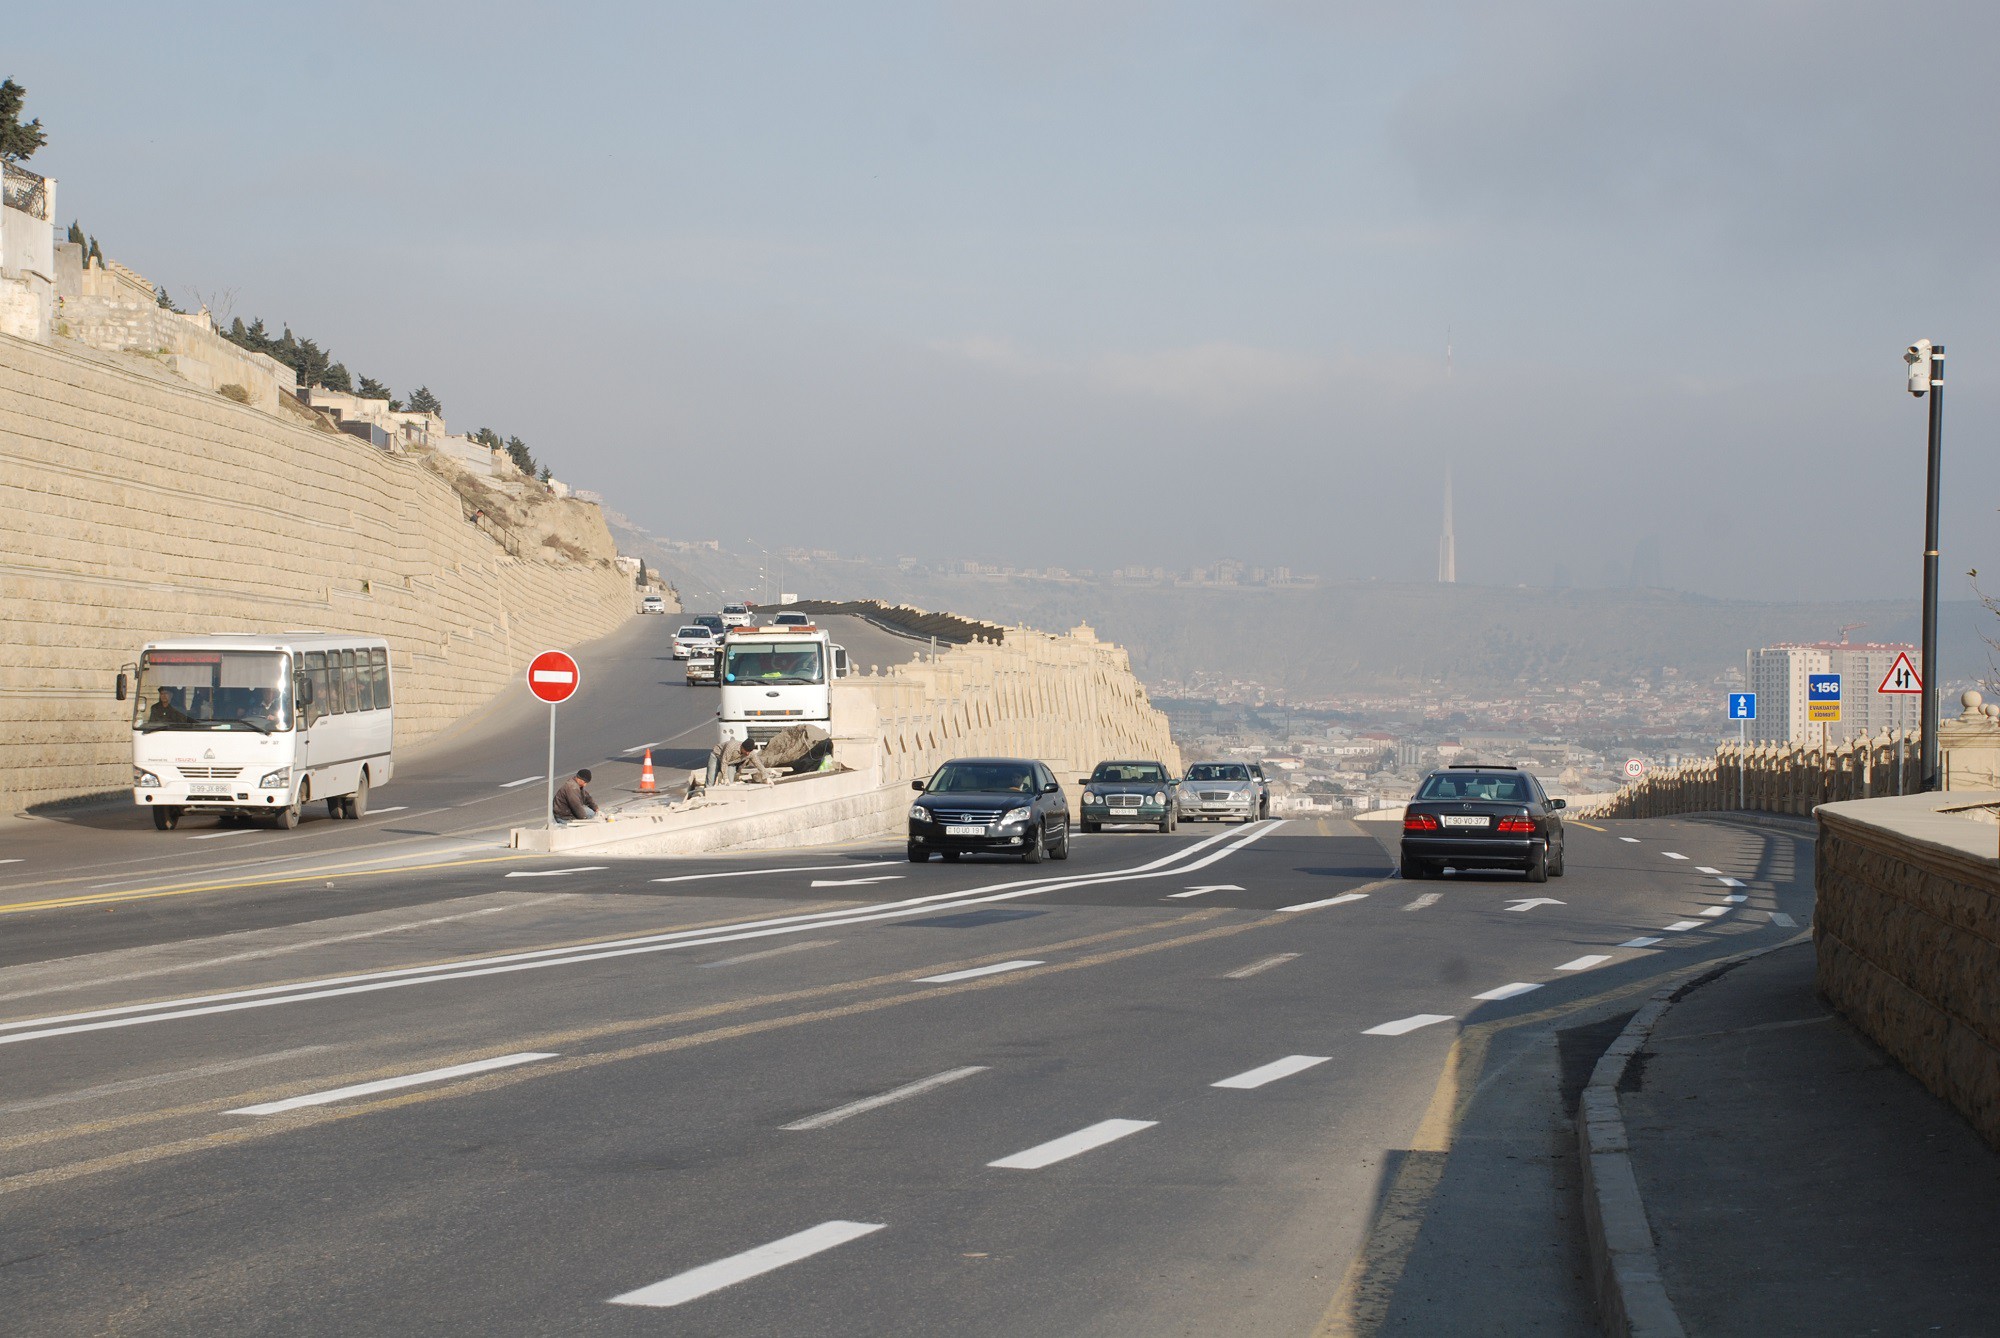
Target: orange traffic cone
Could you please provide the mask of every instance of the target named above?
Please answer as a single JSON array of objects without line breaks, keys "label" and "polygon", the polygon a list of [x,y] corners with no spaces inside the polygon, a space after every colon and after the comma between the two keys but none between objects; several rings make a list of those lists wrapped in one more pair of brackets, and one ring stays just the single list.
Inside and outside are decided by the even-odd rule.
[{"label": "orange traffic cone", "polygon": [[642,771],[638,787],[639,791],[643,793],[656,792],[658,788],[654,772],[650,748],[646,748],[642,763]]}]

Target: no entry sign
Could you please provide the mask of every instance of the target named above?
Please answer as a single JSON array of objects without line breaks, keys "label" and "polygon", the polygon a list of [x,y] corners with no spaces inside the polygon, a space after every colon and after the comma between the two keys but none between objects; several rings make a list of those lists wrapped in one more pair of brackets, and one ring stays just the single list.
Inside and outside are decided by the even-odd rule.
[{"label": "no entry sign", "polygon": [[527,675],[528,686],[537,698],[553,705],[565,701],[574,694],[580,684],[580,672],[574,659],[565,652],[551,650],[540,653],[530,664]]}]

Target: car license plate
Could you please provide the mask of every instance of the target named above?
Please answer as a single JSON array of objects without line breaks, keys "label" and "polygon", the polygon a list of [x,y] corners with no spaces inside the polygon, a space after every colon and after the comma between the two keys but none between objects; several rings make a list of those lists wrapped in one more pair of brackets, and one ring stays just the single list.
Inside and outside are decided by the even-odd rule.
[{"label": "car license plate", "polygon": [[1450,827],[1488,827],[1491,819],[1483,815],[1444,815],[1441,819],[1442,825]]},{"label": "car license plate", "polygon": [[985,826],[965,825],[948,825],[945,830],[948,836],[982,836],[986,834]]}]

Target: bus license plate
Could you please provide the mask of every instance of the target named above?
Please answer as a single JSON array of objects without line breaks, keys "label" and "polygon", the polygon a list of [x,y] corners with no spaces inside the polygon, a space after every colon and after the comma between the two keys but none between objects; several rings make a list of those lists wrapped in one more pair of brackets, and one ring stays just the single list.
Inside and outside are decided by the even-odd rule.
[{"label": "bus license plate", "polygon": [[205,797],[229,797],[231,790],[228,785],[208,784],[195,784],[190,787],[190,796]]},{"label": "bus license plate", "polygon": [[945,830],[948,836],[961,837],[969,837],[982,836],[986,834],[985,826],[963,825],[948,825]]},{"label": "bus license plate", "polygon": [[1462,827],[1485,827],[1489,825],[1489,818],[1481,815],[1446,815],[1441,818],[1443,826]]}]

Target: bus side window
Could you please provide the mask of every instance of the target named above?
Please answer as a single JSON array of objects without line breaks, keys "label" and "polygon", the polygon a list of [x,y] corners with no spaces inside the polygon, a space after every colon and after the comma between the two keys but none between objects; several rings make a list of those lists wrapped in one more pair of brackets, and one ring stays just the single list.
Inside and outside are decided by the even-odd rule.
[{"label": "bus side window", "polygon": [[324,651],[310,651],[303,654],[303,666],[313,690],[312,713],[315,717],[324,715],[335,708],[329,693]]},{"label": "bus side window", "polygon": [[387,709],[390,705],[387,654],[386,650],[378,647],[369,652],[371,660],[370,675],[373,688],[373,700],[375,709]]},{"label": "bus side window", "polygon": [[343,695],[344,710],[352,712],[362,709],[359,702],[359,684],[357,671],[355,665],[356,653],[350,649],[341,651],[343,682]]}]

